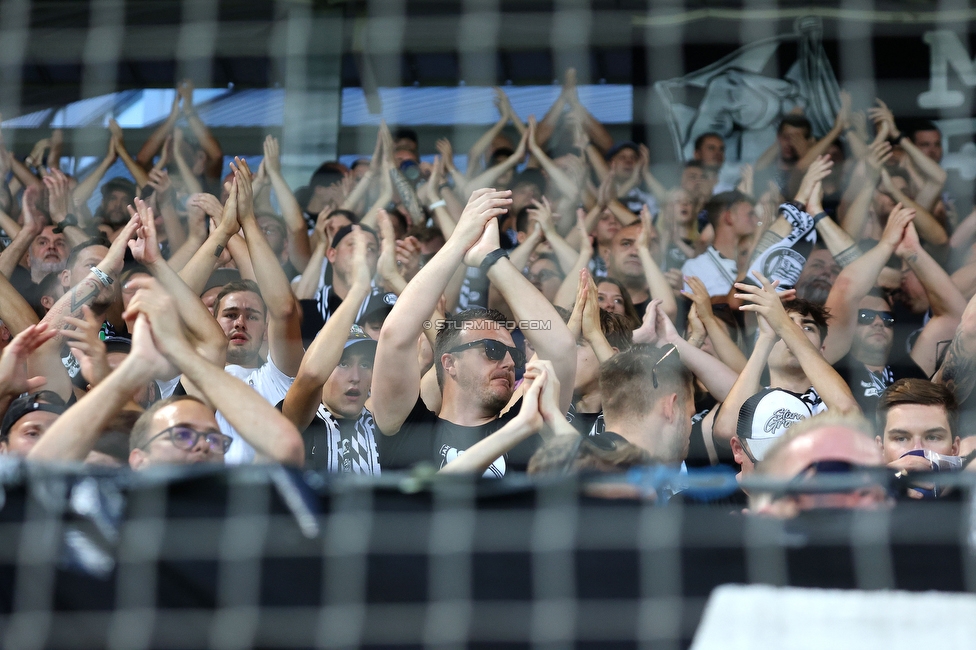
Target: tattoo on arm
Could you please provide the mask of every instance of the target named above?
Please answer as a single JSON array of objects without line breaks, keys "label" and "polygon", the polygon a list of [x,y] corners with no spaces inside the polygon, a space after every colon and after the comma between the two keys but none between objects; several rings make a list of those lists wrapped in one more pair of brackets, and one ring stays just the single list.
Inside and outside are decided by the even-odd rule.
[{"label": "tattoo on arm", "polygon": [[754,251],[750,261],[755,261],[762,253],[775,244],[783,239],[783,237],[772,231],[766,231],[760,239]]},{"label": "tattoo on arm", "polygon": [[976,384],[976,357],[965,349],[965,345],[961,337],[957,335],[952,341],[947,352],[941,368],[941,377],[940,382],[954,394],[960,404],[968,398]]},{"label": "tattoo on arm", "polygon": [[217,245],[215,249],[214,256],[215,257],[220,257],[225,247],[222,245]]},{"label": "tattoo on arm", "polygon": [[100,294],[102,287],[101,283],[92,276],[88,276],[69,291],[69,295],[62,297],[45,316],[42,322],[48,323],[55,329],[61,329],[63,325],[63,318],[67,316],[80,317],[82,306],[89,304]]},{"label": "tattoo on arm", "polygon": [[863,254],[858,246],[854,245],[834,256],[835,261],[842,267],[846,267],[861,256]]},{"label": "tattoo on arm", "polygon": [[424,215],[413,187],[397,169],[391,169],[390,175],[396,189],[409,213],[414,224],[422,223],[424,220]]}]

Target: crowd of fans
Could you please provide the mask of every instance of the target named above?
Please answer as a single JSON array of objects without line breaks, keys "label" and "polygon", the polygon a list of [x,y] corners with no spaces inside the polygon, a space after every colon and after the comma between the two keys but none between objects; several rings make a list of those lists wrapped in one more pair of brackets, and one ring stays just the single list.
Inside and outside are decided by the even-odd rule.
[{"label": "crowd of fans", "polygon": [[[158,464],[275,462],[320,471],[372,474],[429,463],[442,472],[478,474],[616,472],[648,464],[690,469],[722,465],[746,477],[778,478],[795,489],[759,494],[744,481],[726,500],[733,507],[784,517],[814,507],[883,507],[894,497],[879,479],[853,489],[803,491],[803,483],[814,475],[888,469],[899,478],[966,469],[976,450],[969,408],[976,370],[976,213],[960,215],[945,188],[940,132],[933,124],[898,121],[882,102],[857,112],[844,92],[832,130],[818,137],[800,110],[784,116],[766,154],[740,167],[737,186],[719,185],[726,147],[719,133],[696,133],[694,158],[675,171],[673,189],[651,174],[647,146],[614,140],[579,101],[571,70],[558,99],[543,119],[522,121],[499,89],[496,104],[501,118],[468,151],[466,170],[455,167],[451,141],[440,139],[432,163],[421,161],[416,133],[380,126],[373,155],[352,164],[322,163],[306,186],[293,191],[283,177],[278,142],[269,135],[257,170],[239,157],[225,170],[221,146],[193,110],[191,83],[181,83],[170,114],[132,158],[121,129],[112,121],[107,155],[85,178],[72,178],[58,169],[64,141],[57,130],[23,161],[1,150],[0,225],[9,242],[0,255],[0,452],[38,462],[84,462],[144,469]],[[903,491],[905,497],[948,498],[922,479]],[[118,158],[133,178],[103,178]],[[102,201],[92,214],[88,201],[99,188]],[[683,499],[679,486],[655,498]]]}]

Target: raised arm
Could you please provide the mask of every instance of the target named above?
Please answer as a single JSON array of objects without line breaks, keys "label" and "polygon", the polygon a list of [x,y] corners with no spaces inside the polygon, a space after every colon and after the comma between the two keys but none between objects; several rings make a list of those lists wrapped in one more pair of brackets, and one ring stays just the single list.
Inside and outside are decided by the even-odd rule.
[{"label": "raised arm", "polygon": [[[187,190],[192,194],[198,194],[203,192],[203,188],[199,180],[192,170],[189,164],[184,158],[182,150],[182,145],[184,141],[183,131],[178,127],[174,128],[173,139],[173,157],[180,175]],[[217,176],[219,179],[219,170]]]},{"label": "raised arm", "polygon": [[55,336],[55,332],[49,330],[46,325],[39,324],[30,326],[13,338],[0,353],[0,412],[6,412],[10,402],[22,393],[36,391],[42,388],[48,381],[43,377],[30,377],[28,370],[28,358],[41,346]]},{"label": "raised arm", "polygon": [[886,192],[897,202],[908,208],[915,210],[916,214],[915,223],[921,237],[931,244],[938,246],[948,244],[949,238],[943,226],[933,217],[931,213],[895,186],[886,170],[881,169],[881,180]]},{"label": "raised arm", "polygon": [[856,329],[859,303],[876,285],[878,277],[903,237],[914,216],[914,212],[899,205],[892,210],[882,238],[876,246],[844,268],[838,276],[829,294],[825,305],[829,311],[831,318],[830,328],[824,342],[824,356],[829,363],[835,363],[846,355],[850,349]]},{"label": "raised arm", "polygon": [[759,273],[754,273],[763,285],[759,287],[742,283],[736,283],[735,288],[742,292],[735,295],[746,302],[739,308],[745,311],[753,311],[763,316],[797,359],[804,373],[829,409],[842,413],[859,413],[860,409],[845,381],[832,367],[823,356],[820,351],[806,336],[803,330],[790,317],[783,306],[780,296],[776,294],[774,285]]},{"label": "raised arm", "polygon": [[851,185],[845,193],[845,200],[848,193],[854,191],[853,198],[841,217],[841,225],[850,236],[859,240],[869,217],[869,212],[882,169],[892,155],[891,145],[885,140],[871,145],[863,163],[864,172],[860,182],[852,178]]},{"label": "raised arm", "polygon": [[160,284],[179,304],[181,317],[197,351],[206,358],[220,366],[224,363],[227,346],[226,337],[214,317],[199,298],[171,267],[159,252],[153,211],[141,199],[135,198],[135,211],[130,205],[129,210],[133,220],[137,221],[136,239],[128,241],[128,245],[136,261],[146,266]]},{"label": "raised arm", "polygon": [[503,130],[509,120],[509,116],[506,110],[507,98],[502,90],[496,87],[494,91],[496,96],[494,101],[500,115],[499,120],[480,136],[470,149],[467,156],[467,176],[469,177],[483,169],[482,156],[494,140]]},{"label": "raised arm", "polygon": [[167,138],[171,133],[179,116],[179,106],[180,96],[178,91],[174,98],[169,115],[153,132],[147,139],[142,146],[136,156],[136,160],[144,169],[148,170],[153,167],[153,159],[163,146]]},{"label": "raised arm", "polygon": [[363,302],[370,294],[370,276],[366,256],[368,235],[355,225],[353,235],[355,239],[353,261],[356,275],[346,297],[316,336],[305,355],[294,382],[285,396],[282,412],[301,432],[309,426],[321,402],[323,387],[340,361],[350,329]]},{"label": "raised arm", "polygon": [[746,357],[726,329],[725,325],[718,320],[714,313],[708,292],[703,283],[698,277],[691,276],[684,278],[692,293],[682,292],[685,297],[693,301],[698,316],[711,342],[716,355],[724,364],[738,373],[743,371],[747,362]]},{"label": "raised arm", "polygon": [[800,160],[796,164],[794,171],[794,178],[805,172],[809,165],[822,155],[826,154],[829,147],[849,126],[851,107],[851,95],[845,91],[840,91],[841,107],[836,116],[831,130],[809,148]]},{"label": "raised arm", "polygon": [[82,180],[78,184],[72,193],[72,199],[75,206],[79,206],[86,203],[92,195],[103,177],[116,160],[118,155],[115,148],[115,138],[109,138],[107,154],[99,164]]},{"label": "raised arm", "polygon": [[[576,340],[564,323],[556,310],[509,259],[503,257],[491,266],[487,274],[489,280],[499,292],[510,308],[515,319],[545,324],[546,330],[530,327],[522,332],[540,358],[551,361],[556,375],[561,385],[560,406],[566,411],[571,403],[576,367],[575,347]],[[479,239],[464,256],[464,263],[469,266],[479,267],[487,254],[499,249],[499,237],[497,220],[493,217],[485,227]]]},{"label": "raised arm", "polygon": [[919,241],[918,233],[910,223],[906,228],[904,236],[895,251],[915,274],[924,287],[929,300],[933,316],[948,315],[959,319],[966,307],[966,302],[946,271],[925,250]]},{"label": "raised arm", "polygon": [[154,168],[149,171],[149,186],[154,189],[155,202],[159,213],[162,218],[164,232],[166,233],[170,251],[175,252],[187,241],[187,232],[180,220],[173,199],[172,185],[167,170]]},{"label": "raised arm", "polygon": [[[444,169],[446,173],[441,186],[435,187],[438,196],[441,196],[441,188],[447,180],[446,175],[449,174],[454,183],[454,187],[458,188],[462,188],[467,184],[466,176],[459,171],[454,162],[454,153],[452,143],[446,138],[439,138],[435,145],[443,161]],[[456,213],[452,212],[452,217],[460,215],[461,208]]]},{"label": "raised arm", "polygon": [[280,153],[278,140],[269,134],[264,140],[264,165],[273,188],[278,198],[278,202],[288,230],[287,241],[289,258],[298,270],[304,270],[308,262],[311,253],[308,235],[308,230],[300,207],[283,176],[281,172]]},{"label": "raised arm", "polygon": [[82,316],[82,306],[90,303],[106,289],[117,282],[123,266],[127,242],[134,236],[137,224],[130,220],[113,241],[105,258],[78,283],[64,294],[47,313],[41,321],[60,331],[64,326],[63,317],[68,316],[77,318]]},{"label": "raised arm", "polygon": [[533,136],[536,126],[534,116],[530,116],[528,122],[528,150],[536,159],[545,171],[549,178],[559,190],[562,195],[575,198],[579,195],[580,189],[574,180],[563,171],[545,152]]},{"label": "raised arm", "polygon": [[19,264],[24,255],[28,252],[33,241],[43,230],[44,224],[42,216],[34,213],[34,202],[39,194],[39,190],[33,185],[24,190],[22,202],[23,226],[13,237],[10,244],[0,253],[0,274],[9,279]]},{"label": "raised arm", "polygon": [[578,257],[578,251],[570,245],[559,233],[554,223],[552,209],[548,199],[543,197],[541,202],[537,200],[533,200],[532,204],[535,208],[529,209],[528,213],[531,220],[539,223],[544,235],[551,246],[559,262],[561,270],[571,268],[575,263]]},{"label": "raised arm", "polygon": [[268,310],[269,323],[268,336],[270,355],[277,367],[288,376],[296,376],[304,353],[301,334],[301,311],[297,301],[291,291],[290,285],[275,255],[263,235],[253,212],[253,198],[251,194],[251,173],[245,161],[235,157],[235,175],[233,191],[237,193],[237,209],[255,276]]},{"label": "raised arm", "polygon": [[355,185],[352,191],[347,194],[340,206],[341,209],[346,209],[358,213],[360,213],[364,207],[367,193],[373,182],[379,174],[381,170],[381,163],[383,152],[383,140],[381,136],[381,132],[378,128],[376,141],[373,154],[370,160],[369,166],[366,172]]},{"label": "raised arm", "polygon": [[637,239],[636,246],[643,267],[651,298],[662,300],[661,310],[670,318],[675,318],[677,314],[677,305],[672,288],[667,279],[651,256],[649,246],[649,237],[654,228],[646,204],[641,211],[642,229]]},{"label": "raised arm", "polygon": [[42,180],[48,193],[48,208],[52,223],[61,228],[70,249],[89,239],[90,235],[77,225],[66,225],[65,221],[71,211],[72,204],[68,178],[60,170],[54,169]]},{"label": "raised arm", "polygon": [[569,92],[567,92],[567,100],[571,107],[573,114],[586,133],[590,141],[599,149],[604,153],[610,150],[613,145],[613,138],[607,130],[583,105],[579,99],[576,85],[574,84]]},{"label": "raised arm", "polygon": [[586,226],[583,217],[578,215],[578,230],[583,232],[578,238],[580,242],[580,250],[576,261],[572,267],[566,272],[566,276],[557,293],[553,302],[556,306],[571,309],[578,289],[578,284],[581,271],[587,269],[593,255],[593,247],[590,239],[585,230]]},{"label": "raised arm", "polygon": [[195,195],[190,199],[216,221],[209,236],[201,247],[197,250],[179,273],[182,279],[196,295],[202,294],[204,288],[222,254],[240,228],[237,212],[237,195],[232,190],[226,202],[222,207],[216,198],[211,195]]},{"label": "raised arm", "polygon": [[908,156],[911,162],[921,173],[926,178],[916,197],[917,202],[928,210],[932,209],[947,179],[947,173],[938,163],[929,158],[916,147],[910,138],[906,137],[897,126],[892,112],[882,100],[876,99],[877,107],[869,108],[869,115],[877,123],[886,123],[891,139],[899,144]]},{"label": "raised arm", "polygon": [[381,330],[376,352],[371,392],[374,419],[378,429],[386,435],[396,434],[416,403],[420,390],[421,370],[417,357],[417,341],[424,329],[424,321],[428,320],[456,270],[463,265],[466,252],[480,238],[487,228],[494,228],[497,236],[497,227],[492,219],[506,211],[511,202],[509,191],[498,192],[491,189],[480,189],[473,193],[452,235],[445,244],[408,284],[394,306]]},{"label": "raised arm", "polygon": [[212,363],[196,353],[185,336],[176,303],[165,291],[143,287],[134,295],[127,312],[145,314],[152,328],[153,338],[159,351],[188,379],[199,388],[206,398],[262,457],[274,462],[290,465],[301,466],[304,462],[304,446],[301,436],[293,424],[264,399],[257,395],[251,387],[224,371],[223,367]]},{"label": "raised arm", "polygon": [[223,166],[223,152],[219,143],[196,113],[192,98],[194,88],[192,82],[188,80],[184,80],[177,89],[182,98],[182,111],[197,141],[207,157],[207,163],[206,176],[219,179]]},{"label": "raised arm", "polygon": [[115,139],[115,148],[117,153],[134,179],[139,188],[144,187],[148,182],[148,176],[147,171],[132,158],[125,147],[123,136],[123,131],[113,117],[109,121],[109,129]]},{"label": "raised arm", "polygon": [[526,153],[529,134],[528,131],[522,137],[516,148],[515,152],[504,161],[488,169],[467,183],[464,192],[469,193],[468,188],[481,188],[492,185],[504,174],[513,169],[524,160]]},{"label": "raised arm", "polygon": [[950,343],[943,361],[933,378],[933,382],[941,384],[953,392],[958,403],[963,403],[969,398],[976,383],[976,297],[970,299],[962,315],[962,319]]},{"label": "raised arm", "polygon": [[729,442],[736,434],[739,411],[747,399],[762,389],[762,375],[773,347],[779,339],[764,317],[759,316],[758,338],[745,367],[733,384],[715,417],[713,425],[713,440],[717,443],[721,443],[725,449],[729,449]]},{"label": "raised arm", "polygon": [[172,373],[169,364],[155,348],[146,318],[142,316],[135,321],[131,351],[118,367],[54,421],[27,456],[27,460],[45,462],[82,462],[94,447],[104,429],[131,399],[135,391],[156,377]]}]

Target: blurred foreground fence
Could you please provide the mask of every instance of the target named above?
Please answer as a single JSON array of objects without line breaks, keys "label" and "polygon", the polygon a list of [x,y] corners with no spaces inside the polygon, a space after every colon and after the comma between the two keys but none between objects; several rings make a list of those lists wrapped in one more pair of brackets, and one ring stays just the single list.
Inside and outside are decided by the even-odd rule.
[{"label": "blurred foreground fence", "polygon": [[659,507],[648,501],[583,497],[575,480],[535,483],[516,478],[496,482],[438,481],[424,485],[405,477],[384,477],[382,482],[325,479],[277,468],[194,469],[136,475],[128,472],[72,473],[3,462],[0,520],[0,641],[5,648],[235,648],[411,648],[434,647],[509,648],[575,648],[686,647],[691,643],[708,597],[717,586],[733,583],[857,589],[976,591],[971,503],[967,496],[946,502],[905,503],[885,512],[815,512],[787,523],[728,513],[728,509],[699,505]]}]

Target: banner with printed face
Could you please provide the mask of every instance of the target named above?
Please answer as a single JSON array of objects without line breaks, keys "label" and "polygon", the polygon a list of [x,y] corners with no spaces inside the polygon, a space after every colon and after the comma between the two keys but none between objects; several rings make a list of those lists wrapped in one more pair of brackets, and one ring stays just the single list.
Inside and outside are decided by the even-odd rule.
[{"label": "banner with printed face", "polygon": [[[788,113],[802,111],[812,124],[815,134],[822,134],[830,129],[840,104],[838,83],[822,45],[822,24],[820,18],[804,17],[795,22],[793,32],[748,44],[711,65],[678,78],[656,82],[653,87],[668,109],[668,124],[679,160],[692,160],[695,139],[704,133],[717,132],[726,140],[726,163],[756,160],[774,141],[779,120]],[[786,42],[796,42],[797,58],[781,77],[768,76],[768,69],[779,48]]]}]

